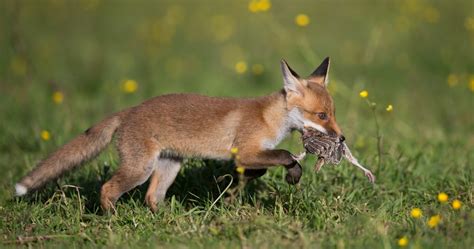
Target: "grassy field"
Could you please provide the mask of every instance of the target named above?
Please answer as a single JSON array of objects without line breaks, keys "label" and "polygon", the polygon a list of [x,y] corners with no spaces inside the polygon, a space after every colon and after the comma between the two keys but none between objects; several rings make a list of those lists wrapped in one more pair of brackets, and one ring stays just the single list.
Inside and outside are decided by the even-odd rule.
[{"label": "grassy field", "polygon": [[[125,1],[87,0],[69,1],[53,0],[25,1],[1,0],[0,9],[0,247],[15,247],[20,244],[50,248],[64,247],[87,248],[159,248],[163,247],[234,248],[472,248],[474,241],[473,181],[474,141],[474,2],[469,0],[443,1],[270,1]],[[244,186],[234,184],[229,191],[232,163],[188,158],[159,213],[150,213],[143,201],[147,183],[123,196],[117,204],[118,215],[102,216],[99,206],[99,189],[117,167],[119,161],[112,145],[96,159],[26,198],[13,198],[13,185],[49,153],[109,114],[157,95],[173,92],[193,92],[216,96],[244,97],[266,95],[282,87],[279,59],[284,58],[302,75],[309,74],[326,55],[332,58],[330,90],[335,100],[338,120],[355,155],[374,172],[377,178],[374,186],[360,172],[346,162],[336,167],[326,167],[319,173],[313,172],[314,156],[305,158],[302,181],[296,186],[286,185],[283,168],[273,168],[265,176]],[[295,153],[303,151],[299,135],[295,133],[279,146]],[[421,208],[422,217],[411,217],[411,210]],[[437,199],[440,192],[448,194],[447,201]],[[452,208],[454,199],[462,202],[459,209]],[[358,93],[368,91],[368,98],[362,98]]]}]

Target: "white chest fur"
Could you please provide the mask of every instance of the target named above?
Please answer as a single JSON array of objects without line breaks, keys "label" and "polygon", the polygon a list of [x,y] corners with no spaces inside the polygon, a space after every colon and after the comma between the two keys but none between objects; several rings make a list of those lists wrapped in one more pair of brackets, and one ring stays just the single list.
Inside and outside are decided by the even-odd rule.
[{"label": "white chest fur", "polygon": [[262,142],[262,148],[265,149],[273,149],[289,134],[291,130],[289,126],[284,125],[278,131],[275,137],[271,138],[265,138]]},{"label": "white chest fur", "polygon": [[285,138],[286,138],[293,128],[297,128],[295,124],[294,115],[295,117],[295,111],[297,112],[297,110],[293,110],[288,113],[288,114],[281,123],[278,128],[276,134],[272,137],[270,137],[263,139],[262,144],[262,149],[273,149]]}]

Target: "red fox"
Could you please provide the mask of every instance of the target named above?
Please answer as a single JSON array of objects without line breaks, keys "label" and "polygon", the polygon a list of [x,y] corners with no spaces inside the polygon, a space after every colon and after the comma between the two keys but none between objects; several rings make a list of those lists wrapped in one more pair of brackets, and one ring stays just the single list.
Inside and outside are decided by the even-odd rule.
[{"label": "red fox", "polygon": [[15,186],[17,196],[25,195],[95,156],[109,144],[115,134],[117,147],[121,161],[121,165],[111,179],[101,187],[101,205],[104,211],[114,210],[115,203],[122,194],[142,184],[150,178],[150,183],[144,200],[152,211],[156,211],[158,203],[163,201],[166,193],[180,170],[182,159],[186,157],[198,157],[220,159],[232,159],[231,148],[238,148],[238,157],[234,158],[236,164],[245,168],[245,174],[250,177],[257,177],[263,175],[268,167],[281,165],[287,168],[286,181],[291,184],[299,183],[302,172],[298,157],[285,150],[275,148],[291,131],[296,130],[301,132],[307,127],[311,127],[324,133],[338,136],[341,141],[345,139],[336,121],[333,101],[327,90],[330,59],[326,58],[309,77],[302,78],[290,68],[286,61],[280,61],[284,84],[281,90],[266,96],[254,98],[228,98],[210,97],[193,94],[172,94],[160,96],[150,99],[137,106],[126,109],[109,116],[54,152],[41,162]]}]

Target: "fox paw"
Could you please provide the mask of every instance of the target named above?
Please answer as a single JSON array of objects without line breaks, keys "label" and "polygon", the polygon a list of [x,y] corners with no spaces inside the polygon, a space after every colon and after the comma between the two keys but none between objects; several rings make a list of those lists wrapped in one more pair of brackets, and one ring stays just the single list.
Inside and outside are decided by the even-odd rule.
[{"label": "fox paw", "polygon": [[285,178],[288,184],[294,185],[298,183],[299,182],[302,175],[302,168],[300,164],[298,163],[297,163],[292,167],[287,169],[287,174]]}]

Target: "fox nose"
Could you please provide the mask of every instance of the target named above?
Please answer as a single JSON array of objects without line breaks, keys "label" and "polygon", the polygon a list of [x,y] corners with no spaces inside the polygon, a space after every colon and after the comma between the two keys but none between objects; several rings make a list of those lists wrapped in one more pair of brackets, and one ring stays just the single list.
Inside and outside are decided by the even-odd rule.
[{"label": "fox nose", "polygon": [[341,143],[345,141],[345,138],[342,134],[339,138],[339,140]]}]

